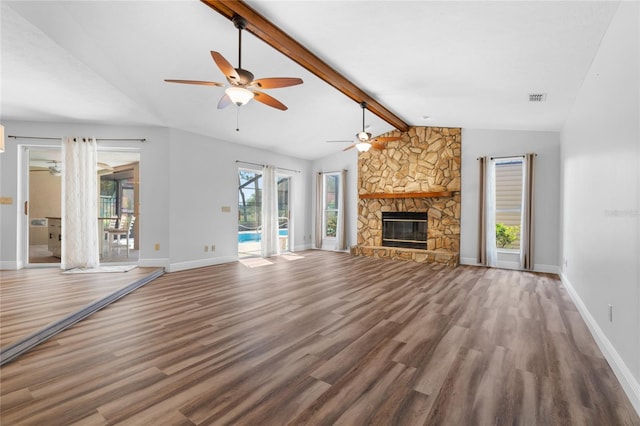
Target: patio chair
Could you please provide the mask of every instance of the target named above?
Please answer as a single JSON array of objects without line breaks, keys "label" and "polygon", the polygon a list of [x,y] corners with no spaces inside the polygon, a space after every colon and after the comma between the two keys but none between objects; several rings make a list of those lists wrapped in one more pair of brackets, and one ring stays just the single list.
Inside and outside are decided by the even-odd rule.
[{"label": "patio chair", "polygon": [[127,257],[129,257],[130,241],[130,237],[136,217],[134,216],[123,216],[119,223],[119,227],[115,228],[109,228],[105,229],[105,232],[108,236],[109,248],[112,253],[114,244],[115,243],[119,253],[120,247],[120,240],[122,236],[126,236],[126,241]]}]

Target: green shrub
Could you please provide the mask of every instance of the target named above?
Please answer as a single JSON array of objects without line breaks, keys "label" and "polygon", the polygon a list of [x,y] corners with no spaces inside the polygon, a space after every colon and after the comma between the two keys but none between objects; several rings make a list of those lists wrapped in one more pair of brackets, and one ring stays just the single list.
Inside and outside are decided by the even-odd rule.
[{"label": "green shrub", "polygon": [[337,233],[337,216],[335,215],[331,215],[327,218],[326,229],[326,236],[329,237],[336,237]]},{"label": "green shrub", "polygon": [[516,225],[511,226],[505,225],[501,223],[496,223],[496,245],[501,248],[508,248],[514,242],[519,239],[520,235],[520,227]]}]

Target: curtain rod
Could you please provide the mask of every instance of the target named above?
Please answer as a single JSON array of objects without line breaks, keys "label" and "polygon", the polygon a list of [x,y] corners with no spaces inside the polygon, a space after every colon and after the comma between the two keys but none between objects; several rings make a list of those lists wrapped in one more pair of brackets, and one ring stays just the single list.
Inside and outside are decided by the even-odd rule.
[{"label": "curtain rod", "polygon": [[[20,139],[43,140],[60,140],[63,138],[47,137],[25,136],[8,135],[7,138]],[[96,138],[96,142],[107,141],[135,141],[146,142],[149,141],[145,138],[120,138],[122,139],[114,138]]]},{"label": "curtain rod", "polygon": [[[263,164],[248,162],[246,161],[236,160],[236,163],[240,163],[257,166],[261,167],[265,167],[265,165]],[[277,169],[282,170],[289,171],[297,173],[301,173],[301,171],[275,166]]]},{"label": "curtain rod", "polygon": [[343,171],[348,172],[347,168],[342,170],[334,171],[328,171],[318,172],[318,174],[322,174],[337,173],[341,173]]},{"label": "curtain rod", "polygon": [[523,158],[526,156],[524,155],[517,155],[513,156],[508,156],[494,157],[490,157],[491,160],[501,159],[516,158]]},{"label": "curtain rod", "polygon": [[[518,158],[525,158],[525,155],[515,155],[513,156],[508,156],[494,157],[490,157],[491,160],[499,159]],[[475,159],[479,160],[481,158],[485,158],[483,157],[478,157]],[[533,155],[537,156],[538,155],[537,153],[533,153]]]}]

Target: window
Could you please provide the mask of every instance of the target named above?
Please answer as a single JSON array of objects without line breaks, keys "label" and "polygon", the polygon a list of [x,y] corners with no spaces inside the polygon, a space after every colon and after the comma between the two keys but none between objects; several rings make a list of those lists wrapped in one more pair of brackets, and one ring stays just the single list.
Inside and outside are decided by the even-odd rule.
[{"label": "window", "polygon": [[340,207],[338,201],[340,182],[340,174],[338,173],[324,174],[323,195],[324,200],[323,219],[323,238],[335,238],[337,234],[337,226],[338,212]]},{"label": "window", "polygon": [[518,157],[496,160],[495,165],[495,190],[496,208],[495,212],[496,234],[496,245],[498,249],[520,250],[520,238],[523,186],[523,159]]}]

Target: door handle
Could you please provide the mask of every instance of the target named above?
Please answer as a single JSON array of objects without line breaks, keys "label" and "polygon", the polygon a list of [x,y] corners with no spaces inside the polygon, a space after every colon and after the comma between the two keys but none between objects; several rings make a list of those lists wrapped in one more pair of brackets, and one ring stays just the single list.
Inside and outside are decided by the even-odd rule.
[{"label": "door handle", "polygon": [[28,201],[25,201],[24,204],[24,214],[27,215],[28,215]]}]

